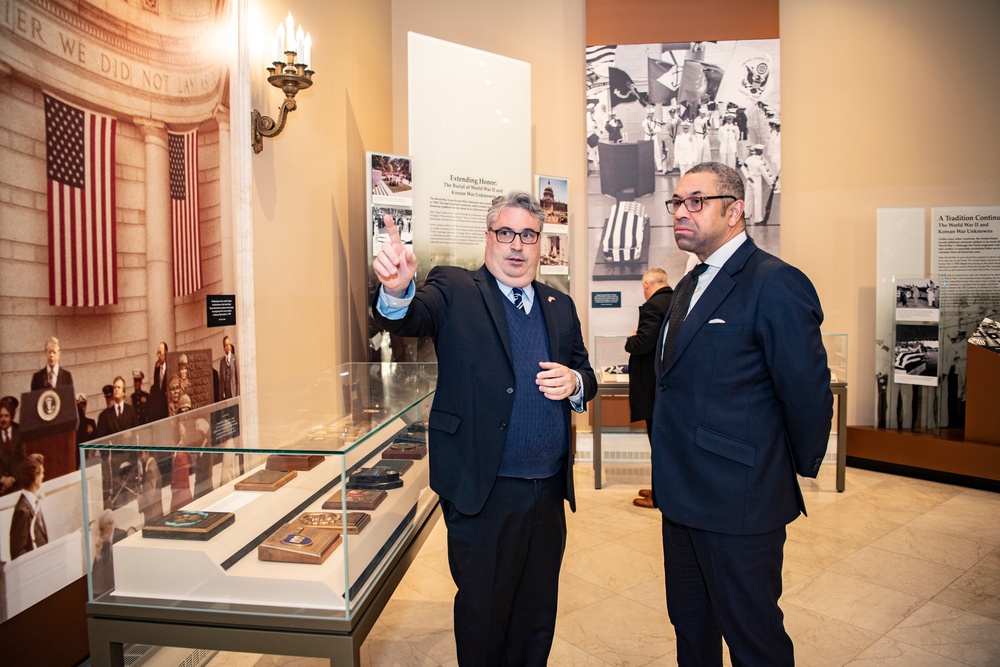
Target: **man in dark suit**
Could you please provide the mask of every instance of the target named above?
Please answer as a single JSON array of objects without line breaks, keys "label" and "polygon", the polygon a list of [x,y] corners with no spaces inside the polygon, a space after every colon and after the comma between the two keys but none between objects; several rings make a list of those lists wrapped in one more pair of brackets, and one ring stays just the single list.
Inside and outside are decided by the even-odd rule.
[{"label": "man in dark suit", "polygon": [[[672,298],[673,290],[669,285],[667,273],[662,268],[651,268],[643,274],[642,285],[645,301],[639,309],[640,313],[636,331],[626,340],[625,349],[629,354],[629,400],[631,421],[644,421],[648,436],[651,442],[652,421],[655,390],[655,380],[654,359],[661,328]],[[633,499],[633,504],[640,507],[654,508],[651,489],[639,489],[639,498]]]},{"label": "man in dark suit", "polygon": [[239,372],[238,360],[235,353],[235,349],[230,338],[227,334],[223,339],[224,354],[219,363],[219,384],[220,388],[219,395],[220,400],[225,400],[240,395]]},{"label": "man in dark suit", "polygon": [[[135,492],[139,479],[139,471],[138,456],[134,451],[101,451],[104,496],[106,506],[114,509],[129,501]],[[125,380],[119,376],[114,379],[111,405],[99,414],[97,429],[98,437],[105,437],[140,425],[137,415],[132,406],[125,402]]]},{"label": "man in dark suit", "polygon": [[168,382],[166,361],[168,346],[166,342],[160,342],[157,347],[156,354],[157,360],[155,364],[152,384],[150,388],[147,409],[147,422],[151,422],[166,418],[168,414],[167,381]]},{"label": "man in dark suit", "polygon": [[657,361],[657,391],[653,417],[652,471],[654,500],[662,512],[667,608],[676,632],[678,665],[722,666],[722,638],[729,647],[734,665],[793,665],[793,643],[785,631],[779,600],[786,525],[806,511],[796,474],[815,478],[826,451],[832,418],[830,377],[820,331],[823,316],[816,291],[804,273],[761,250],[746,236],[744,186],[737,171],[718,162],[697,164],[681,178],[666,206],[674,218],[674,236],[679,248],[694,253],[701,262],[677,285]]},{"label": "man in dark suit", "polygon": [[555,627],[559,574],[565,543],[565,498],[575,510],[570,443],[570,409],[580,412],[596,392],[596,378],[589,363],[576,310],[570,296],[534,281],[539,260],[539,241],[544,215],[537,201],[527,192],[513,192],[495,199],[487,215],[485,264],[476,271],[440,266],[431,269],[423,286],[415,291],[416,257],[401,241],[392,219],[385,219],[390,241],[383,245],[372,266],[381,284],[372,311],[377,323],[397,336],[433,336],[438,359],[438,384],[429,418],[430,484],[439,495],[448,533],[449,564],[458,589],[453,610],[458,660],[461,665],[545,665]]},{"label": "man in dark suit", "polygon": [[18,430],[18,426],[14,421],[18,404],[17,398],[10,396],[4,396],[0,401],[0,495],[12,493],[22,488],[17,478],[18,470],[26,455],[24,444],[21,440]]},{"label": "man in dark suit", "polygon": [[53,336],[48,339],[45,346],[45,351],[47,362],[45,367],[33,374],[31,382],[31,391],[60,386],[70,386],[74,383],[71,373],[67,370],[60,367],[59,362],[61,354],[59,340]]},{"label": "man in dark suit", "polygon": [[22,488],[21,494],[12,513],[9,537],[9,547],[11,560],[48,543],[47,527],[41,510],[39,490],[44,478],[44,458],[42,454],[35,453],[29,455],[21,462],[18,472],[18,480]]}]

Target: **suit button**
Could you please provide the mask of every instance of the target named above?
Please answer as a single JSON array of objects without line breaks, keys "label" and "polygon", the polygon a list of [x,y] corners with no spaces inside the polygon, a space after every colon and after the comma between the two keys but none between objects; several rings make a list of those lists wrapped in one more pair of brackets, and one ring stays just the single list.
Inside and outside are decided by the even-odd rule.
[{"label": "suit button", "polygon": [[507,394],[509,395],[514,393],[514,389],[512,387],[508,387],[506,390]]},{"label": "suit button", "polygon": [[503,431],[506,430],[507,426],[507,424],[502,422],[502,423],[499,424],[499,430]]}]

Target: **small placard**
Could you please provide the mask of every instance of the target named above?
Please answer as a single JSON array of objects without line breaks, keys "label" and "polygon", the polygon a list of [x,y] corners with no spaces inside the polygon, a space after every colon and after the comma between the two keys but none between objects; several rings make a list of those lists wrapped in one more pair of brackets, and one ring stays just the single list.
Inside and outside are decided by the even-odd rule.
[{"label": "small placard", "polygon": [[621,292],[592,292],[592,308],[621,308]]},{"label": "small placard", "polygon": [[233,405],[219,410],[213,411],[210,415],[211,440],[212,446],[219,446],[227,441],[240,435],[239,403]]},{"label": "small placard", "polygon": [[236,299],[235,295],[207,295],[206,300],[207,326],[211,327],[232,326],[236,326]]}]

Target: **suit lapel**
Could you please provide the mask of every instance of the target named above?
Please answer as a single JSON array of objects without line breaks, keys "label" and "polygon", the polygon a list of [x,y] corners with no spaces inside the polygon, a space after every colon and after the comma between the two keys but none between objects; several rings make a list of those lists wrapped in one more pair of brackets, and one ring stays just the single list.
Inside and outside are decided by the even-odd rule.
[{"label": "suit lapel", "polygon": [[675,344],[670,362],[663,372],[667,372],[682,355],[684,350],[695,337],[698,332],[729,294],[735,286],[734,275],[741,271],[750,255],[757,249],[750,237],[743,243],[718,272],[685,319]]},{"label": "suit lapel", "polygon": [[496,280],[483,265],[474,273],[474,279],[502,342],[510,364],[513,366],[513,358],[506,321],[504,302],[505,298],[498,287]]},{"label": "suit lapel", "polygon": [[550,358],[553,362],[558,360],[559,348],[558,344],[559,338],[559,333],[558,320],[554,308],[554,301],[559,296],[549,295],[546,291],[547,287],[537,282],[533,282],[533,286],[535,295],[534,306],[540,308],[547,330],[549,341]]}]

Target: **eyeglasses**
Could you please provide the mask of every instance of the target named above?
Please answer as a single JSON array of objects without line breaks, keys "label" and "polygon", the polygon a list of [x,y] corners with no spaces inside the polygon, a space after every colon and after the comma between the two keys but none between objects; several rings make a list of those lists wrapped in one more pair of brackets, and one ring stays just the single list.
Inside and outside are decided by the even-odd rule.
[{"label": "eyeglasses", "polygon": [[510,244],[514,242],[515,237],[520,237],[522,243],[528,245],[532,245],[537,243],[540,237],[540,233],[530,229],[526,229],[520,232],[516,232],[506,227],[495,230],[492,229],[488,230],[494,233],[498,242],[505,244]]},{"label": "eyeglasses", "polygon": [[693,196],[685,199],[673,198],[666,201],[665,203],[668,213],[672,215],[680,208],[682,203],[688,211],[692,213],[702,210],[705,201],[716,199],[725,199],[730,198],[736,200],[736,196],[726,195],[719,195],[717,196]]}]

